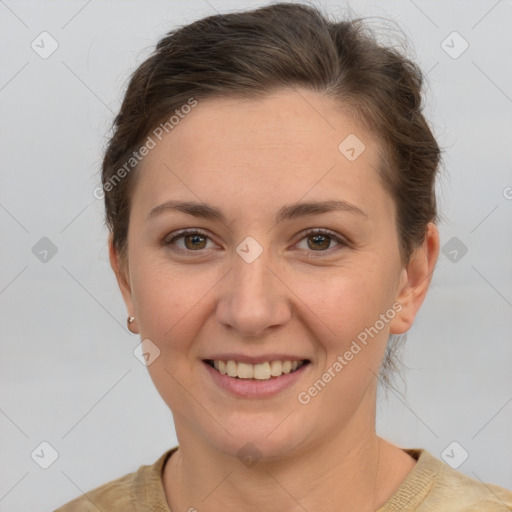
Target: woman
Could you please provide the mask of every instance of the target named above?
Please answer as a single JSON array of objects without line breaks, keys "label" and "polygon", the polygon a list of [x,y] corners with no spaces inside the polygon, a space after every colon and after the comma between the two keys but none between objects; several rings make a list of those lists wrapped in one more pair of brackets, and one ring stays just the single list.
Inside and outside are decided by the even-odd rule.
[{"label": "woman", "polygon": [[169,33],[132,76],[104,158],[102,173],[111,261],[128,311],[128,328],[142,339],[142,354],[153,382],[173,414],[179,446],[167,451],[154,463],[96,489],[58,509],[62,512],[74,510],[283,511],[508,510],[512,505],[512,492],[474,480],[449,467],[423,449],[402,449],[375,435],[376,384],[389,379],[395,337],[408,331],[426,295],[439,252],[439,236],[436,227],[435,179],[441,152],[421,112],[422,75],[417,66],[392,49],[379,46],[360,20],[331,22],[313,7],[284,3],[248,12],[208,17]]}]

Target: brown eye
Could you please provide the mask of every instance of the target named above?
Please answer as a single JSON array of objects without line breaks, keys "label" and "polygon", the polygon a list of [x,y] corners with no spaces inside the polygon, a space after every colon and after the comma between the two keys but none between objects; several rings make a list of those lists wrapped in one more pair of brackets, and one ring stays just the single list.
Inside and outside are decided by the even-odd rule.
[{"label": "brown eye", "polygon": [[308,247],[314,250],[323,250],[328,249],[331,242],[331,238],[329,236],[321,234],[315,234],[307,237],[308,241]]},{"label": "brown eye", "polygon": [[202,252],[202,250],[211,248],[208,243],[212,243],[207,234],[196,230],[190,230],[188,231],[183,231],[170,238],[168,237],[163,241],[163,245],[167,247],[174,252],[179,253],[189,254],[194,252],[198,253]]},{"label": "brown eye", "polygon": [[206,237],[200,234],[193,234],[189,235],[184,236],[185,247],[190,250],[201,249],[205,248],[206,242]]},{"label": "brown eye", "polygon": [[314,253],[326,253],[330,254],[349,245],[342,237],[333,232],[323,229],[314,228],[305,233],[303,238],[299,241],[298,248],[306,251],[311,255]]}]

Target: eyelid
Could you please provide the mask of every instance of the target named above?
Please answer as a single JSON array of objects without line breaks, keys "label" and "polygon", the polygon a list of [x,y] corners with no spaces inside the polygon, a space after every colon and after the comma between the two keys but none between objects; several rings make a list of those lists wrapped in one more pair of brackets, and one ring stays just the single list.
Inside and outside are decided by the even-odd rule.
[{"label": "eyelid", "polygon": [[184,228],[184,229],[173,232],[167,235],[163,239],[163,243],[168,244],[177,238],[182,237],[188,235],[198,234],[206,237],[211,238],[207,232],[199,228]]},{"label": "eyelid", "polygon": [[351,245],[349,241],[346,238],[331,230],[326,228],[310,228],[298,234],[298,239],[294,245],[300,242],[305,238],[312,235],[318,234],[322,235],[326,235],[337,242],[339,244],[335,248],[331,248],[324,251],[306,251],[310,254],[315,255],[330,254],[342,248],[347,247]]},{"label": "eyelid", "polygon": [[[310,228],[303,231],[297,235],[297,241],[292,245],[296,245],[307,237],[315,234],[326,235],[337,242],[339,246],[322,251],[305,251],[314,257],[329,254],[345,247],[350,246],[350,242],[346,238],[327,228]],[[212,237],[205,231],[200,228],[186,228],[173,233],[170,239],[168,234],[162,241],[162,245],[166,247],[172,245],[175,240],[188,236],[195,235],[201,235],[213,242]],[[173,251],[178,253],[191,254],[196,253],[200,255],[205,251],[202,249],[197,251],[189,250],[185,250],[174,246]]]},{"label": "eyelid", "polygon": [[213,242],[212,237],[205,231],[199,228],[185,228],[164,237],[161,243],[164,247],[167,247],[173,245],[172,251],[178,253],[190,255],[196,253],[200,255],[205,251],[203,250],[194,251],[190,250],[182,249],[174,245],[175,240],[183,238],[186,236],[199,235],[204,236],[208,240]]}]

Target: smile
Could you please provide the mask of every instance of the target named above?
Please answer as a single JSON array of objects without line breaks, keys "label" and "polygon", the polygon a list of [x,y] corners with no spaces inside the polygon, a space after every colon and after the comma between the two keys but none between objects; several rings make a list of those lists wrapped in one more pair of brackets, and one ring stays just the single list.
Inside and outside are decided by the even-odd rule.
[{"label": "smile", "polygon": [[253,364],[231,360],[226,361],[218,360],[206,360],[205,362],[220,373],[229,377],[242,379],[268,380],[275,378],[294,372],[308,362],[307,360],[283,360],[276,360]]}]

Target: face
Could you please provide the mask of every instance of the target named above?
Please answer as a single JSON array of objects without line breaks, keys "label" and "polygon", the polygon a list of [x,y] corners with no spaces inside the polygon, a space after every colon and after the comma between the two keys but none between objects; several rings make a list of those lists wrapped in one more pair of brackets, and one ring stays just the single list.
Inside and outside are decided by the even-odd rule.
[{"label": "face", "polygon": [[[186,439],[234,457],[247,442],[253,443],[264,458],[284,457],[321,444],[327,436],[339,436],[374,428],[374,404],[378,372],[390,332],[405,332],[419,305],[421,293],[415,291],[411,269],[401,265],[394,204],[378,174],[378,141],[336,108],[331,99],[314,92],[285,90],[260,100],[210,99],[202,101],[144,158],[132,200],[128,238],[128,263],[124,277],[117,270],[117,254],[110,252],[129,314],[134,316],[142,340],[149,339],[161,353],[147,368],[156,387],[173,414],[180,444]],[[236,376],[221,375],[227,361],[227,371]],[[296,361],[288,374],[290,364],[273,361]],[[189,203],[199,203],[210,208],[200,208]]]}]

